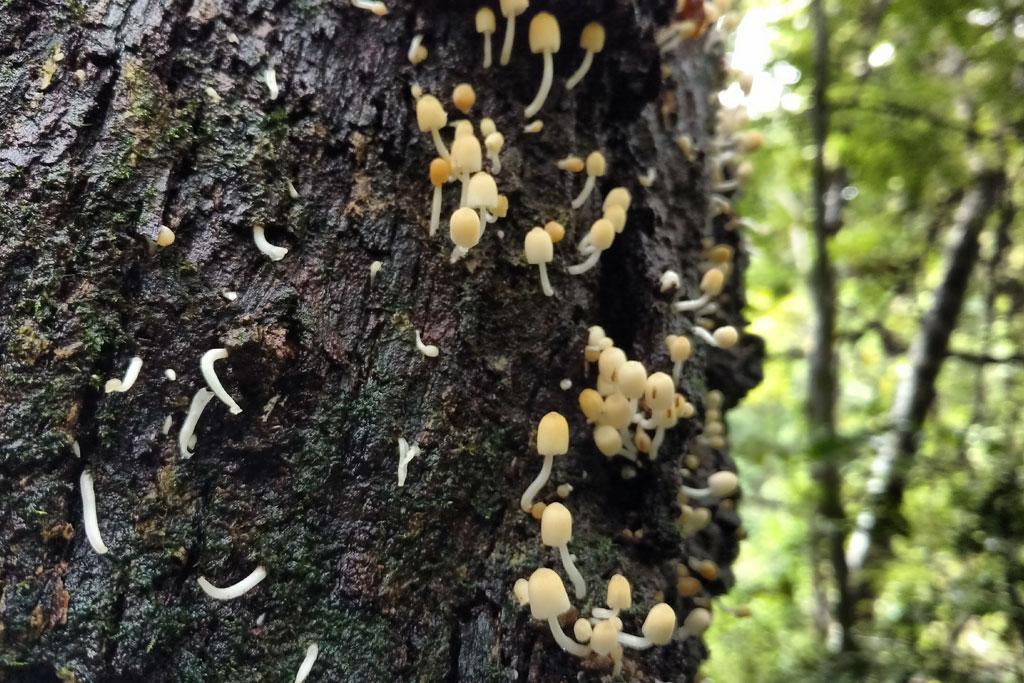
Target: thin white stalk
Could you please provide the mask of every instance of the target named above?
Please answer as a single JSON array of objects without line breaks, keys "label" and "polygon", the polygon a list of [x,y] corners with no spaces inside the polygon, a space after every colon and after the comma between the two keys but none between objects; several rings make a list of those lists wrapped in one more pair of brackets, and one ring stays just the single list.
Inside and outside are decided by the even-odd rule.
[{"label": "thin white stalk", "polygon": [[678,386],[680,381],[681,373],[684,361],[678,361],[674,363],[672,374],[673,381],[676,386]]},{"label": "thin white stalk", "polygon": [[450,259],[450,263],[454,264],[463,258],[468,254],[468,250],[460,246],[455,246],[452,251]]},{"label": "thin white stalk", "polygon": [[278,261],[284,258],[288,251],[287,248],[274,245],[268,242],[265,235],[265,228],[261,225],[257,225],[253,227],[253,236],[254,242],[260,252],[264,254],[272,261]]},{"label": "thin white stalk", "polygon": [[439,356],[440,350],[437,346],[432,344],[428,345],[422,341],[419,330],[415,330],[415,342],[417,350],[422,354],[427,357],[433,358]]},{"label": "thin white stalk", "polygon": [[439,129],[433,129],[431,132],[433,141],[435,145],[436,150],[441,158],[445,159],[446,161],[450,160],[450,154],[440,134]]},{"label": "thin white stalk", "polygon": [[319,653],[319,649],[317,643],[311,643],[307,648],[305,656],[296,674],[294,683],[303,683],[306,679],[311,671],[317,659]]},{"label": "thin white stalk", "polygon": [[222,347],[208,350],[201,358],[200,363],[201,372],[209,388],[213,391],[217,398],[227,405],[231,414],[240,414],[243,410],[226,391],[216,374],[214,367],[214,362],[228,357],[228,351]]},{"label": "thin white stalk", "polygon": [[513,46],[515,33],[515,16],[507,16],[506,31],[505,30],[503,45],[499,62],[503,67],[509,63]]},{"label": "thin white stalk", "polygon": [[702,308],[710,302],[710,297],[705,294],[696,299],[678,301],[673,304],[674,309],[678,312],[696,311]]},{"label": "thin white stalk", "polygon": [[136,356],[131,359],[122,379],[110,379],[105,383],[105,393],[120,392],[126,392],[133,386],[139,375],[143,364],[142,358]]},{"label": "thin white stalk", "polygon": [[547,620],[552,634],[557,644],[565,651],[578,657],[584,658],[589,656],[591,650],[588,646],[580,644],[568,636],[563,632],[559,623],[556,617],[549,617]]},{"label": "thin white stalk", "polygon": [[398,487],[404,487],[405,482],[407,475],[408,466],[414,458],[420,454],[420,450],[417,444],[409,445],[407,441],[403,438],[399,438],[398,442],[399,448],[398,479]]},{"label": "thin white stalk", "polygon": [[644,650],[653,647],[653,643],[645,637],[635,635],[627,633],[619,632],[617,635],[617,641],[623,646],[638,650]]},{"label": "thin white stalk", "polygon": [[433,193],[431,214],[429,232],[429,236],[434,236],[437,230],[439,223],[442,200],[442,194],[441,187],[439,186],[434,188]]},{"label": "thin white stalk", "polygon": [[584,255],[587,255],[593,252],[593,247],[590,241],[589,231],[580,241],[577,246],[578,252]]},{"label": "thin white stalk", "polygon": [[193,456],[191,441],[194,437],[194,431],[199,419],[208,403],[214,398],[214,393],[204,388],[200,388],[192,398],[188,412],[179,432],[178,443],[180,456],[184,461]]},{"label": "thin white stalk", "polygon": [[352,5],[357,8],[367,10],[378,16],[384,16],[388,14],[388,9],[384,3],[379,0],[351,0]]},{"label": "thin white stalk", "polygon": [[588,271],[596,265],[600,259],[601,251],[595,250],[582,262],[567,268],[567,272],[572,275],[579,275]]},{"label": "thin white stalk", "polygon": [[492,64],[492,44],[491,33],[485,33],[483,36],[483,67],[486,69],[490,68]]},{"label": "thin white stalk", "polygon": [[536,96],[532,102],[528,105],[524,111],[524,117],[528,119],[536,115],[542,107],[550,91],[553,79],[553,60],[551,51],[545,51],[543,54],[543,67],[542,80]]},{"label": "thin white stalk", "polygon": [[93,480],[88,470],[83,470],[80,476],[80,487],[83,505],[83,519],[87,538],[93,550],[100,555],[108,553],[108,549],[102,539],[98,523],[96,503]]},{"label": "thin white stalk", "polygon": [[500,173],[502,168],[499,153],[488,150],[487,155],[491,163],[491,167],[492,175],[496,175]]},{"label": "thin white stalk", "polygon": [[603,620],[612,618],[618,616],[619,611],[595,606],[591,610],[593,617]]},{"label": "thin white stalk", "polygon": [[553,296],[554,293],[549,280],[546,265],[545,263],[539,263],[538,266],[542,291],[547,297]]},{"label": "thin white stalk", "polygon": [[593,59],[593,52],[587,50],[583,59],[579,67],[567,81],[566,84],[566,89],[570,90],[580,83],[586,75],[591,67]]},{"label": "thin white stalk", "polygon": [[468,173],[460,175],[459,179],[461,183],[460,208],[462,208],[466,206],[468,195],[468,185],[470,177]]},{"label": "thin white stalk", "polygon": [[567,544],[563,544],[559,546],[559,551],[562,564],[573,585],[576,598],[581,600],[585,598],[586,594],[586,584],[582,575],[574,563]]},{"label": "thin white stalk", "polygon": [[711,494],[710,488],[696,488],[685,486],[681,486],[680,489],[688,498],[705,498],[710,496]]},{"label": "thin white stalk", "polygon": [[658,426],[655,431],[655,435],[652,439],[649,454],[650,459],[653,460],[657,459],[659,450],[664,440],[666,429],[662,426]]},{"label": "thin white stalk", "polygon": [[534,503],[534,499],[538,493],[547,482],[551,474],[553,463],[553,456],[547,454],[544,458],[542,467],[536,478],[531,483],[524,492],[521,498],[520,505],[521,509],[525,512],[529,512]]},{"label": "thin white stalk", "polygon": [[198,584],[205,594],[214,599],[223,601],[238,598],[253,588],[258,584],[266,577],[267,573],[263,566],[258,566],[250,575],[235,584],[222,588],[212,585],[206,578],[201,576],[197,580]]},{"label": "thin white stalk", "polygon": [[584,185],[581,191],[577,197],[573,199],[571,205],[573,209],[577,209],[583,206],[595,187],[596,180],[596,176],[588,175]]},{"label": "thin white stalk", "polygon": [[718,344],[711,333],[704,328],[698,325],[694,325],[691,329],[692,329],[693,334],[712,346],[718,347]]}]

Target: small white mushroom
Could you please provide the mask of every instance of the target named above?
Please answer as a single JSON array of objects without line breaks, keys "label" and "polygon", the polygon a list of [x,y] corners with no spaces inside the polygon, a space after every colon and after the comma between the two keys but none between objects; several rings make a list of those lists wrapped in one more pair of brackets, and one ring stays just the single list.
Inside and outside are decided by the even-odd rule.
[{"label": "small white mushroom", "polygon": [[378,16],[383,16],[387,15],[389,10],[385,4],[378,0],[351,0],[352,5],[357,8],[369,11]]},{"label": "small white mushroom", "polygon": [[287,191],[291,199],[298,199],[300,195],[299,194],[292,181],[289,179],[286,184]]},{"label": "small white mushroom", "polygon": [[204,86],[204,94],[215,104],[220,103],[222,99],[218,92],[211,86]]},{"label": "small white mushroom", "polygon": [[653,166],[646,169],[645,173],[638,175],[638,181],[640,185],[646,188],[652,187],[657,178],[657,170]]},{"label": "small white mushroom", "polygon": [[499,132],[494,132],[486,136],[484,145],[487,151],[487,156],[491,163],[491,169],[492,173],[497,174],[501,172],[501,163],[499,155],[504,145],[504,136]]},{"label": "small white mushroom", "polygon": [[96,553],[101,555],[107,553],[108,549],[102,539],[98,524],[96,501],[92,477],[88,470],[83,470],[80,476],[80,487],[83,505],[83,519],[87,538],[91,546]]},{"label": "small white mushroom", "polygon": [[318,657],[319,649],[317,643],[311,643],[307,648],[304,658],[295,676],[294,683],[303,683],[306,679],[311,671]]},{"label": "small white mushroom", "polygon": [[267,573],[263,566],[258,566],[253,572],[244,579],[232,585],[222,588],[212,585],[205,577],[201,576],[197,579],[198,584],[205,594],[214,599],[223,601],[238,598],[253,588],[258,584],[266,577]]},{"label": "small white mushroom", "polygon": [[408,466],[414,458],[418,456],[421,452],[419,446],[415,444],[410,445],[404,438],[398,438],[399,451],[398,474],[398,487],[404,487],[405,482],[407,475]]},{"label": "small white mushroom", "polygon": [[226,391],[216,374],[214,367],[214,362],[228,357],[228,351],[224,348],[215,348],[209,350],[202,355],[200,362],[200,368],[203,376],[209,388],[213,391],[217,398],[227,405],[231,414],[240,414],[243,410]]},{"label": "small white mushroom", "polygon": [[419,330],[415,330],[415,342],[417,350],[425,356],[428,357],[433,358],[438,356],[440,351],[438,347],[434,345],[425,345],[421,338]]},{"label": "small white mushroom", "polygon": [[276,246],[268,242],[265,236],[264,226],[256,224],[253,228],[253,236],[254,242],[258,249],[272,261],[278,261],[284,258],[288,251],[285,247]]},{"label": "small white mushroom", "polygon": [[433,188],[431,210],[428,234],[432,236],[436,233],[439,223],[442,204],[442,187],[451,177],[451,165],[449,161],[443,158],[437,157],[431,163],[429,169],[429,176]]},{"label": "small white mushroom", "polygon": [[723,470],[714,473],[709,476],[707,480],[707,486],[703,488],[694,488],[686,486],[681,486],[681,491],[690,498],[714,498],[718,499],[730,497],[736,492],[739,483],[737,475],[730,471]]},{"label": "small white mushroom", "polygon": [[587,236],[589,252],[587,258],[582,262],[567,268],[567,272],[572,275],[577,275],[587,272],[598,263],[601,253],[611,247],[615,234],[614,227],[609,220],[602,218],[594,222]]},{"label": "small white mushroom", "polygon": [[586,595],[586,584],[582,575],[574,563],[572,556],[569,552],[568,545],[572,538],[572,516],[569,510],[560,503],[554,502],[546,506],[542,514],[541,524],[542,544],[558,549],[562,565],[573,584],[576,598],[583,599]]},{"label": "small white mushroom", "polygon": [[134,384],[138,377],[142,367],[143,363],[142,359],[138,356],[131,358],[122,380],[114,378],[109,380],[105,383],[105,393],[121,392],[127,392]]},{"label": "small white mushroom", "polygon": [[209,402],[214,397],[214,393],[204,388],[200,388],[191,400],[188,412],[180,430],[178,439],[179,453],[182,459],[186,460],[192,457],[194,445],[193,441],[195,428],[202,413]]},{"label": "small white mushroom", "polygon": [[263,78],[269,92],[269,97],[271,101],[276,100],[279,94],[279,87],[276,76],[276,72],[273,67],[269,67],[264,71]]}]

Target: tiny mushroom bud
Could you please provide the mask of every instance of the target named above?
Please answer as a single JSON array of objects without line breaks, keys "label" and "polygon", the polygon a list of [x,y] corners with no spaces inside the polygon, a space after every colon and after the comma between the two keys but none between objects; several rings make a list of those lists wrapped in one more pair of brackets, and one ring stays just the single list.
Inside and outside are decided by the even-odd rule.
[{"label": "tiny mushroom bud", "polygon": [[555,221],[550,221],[545,224],[543,229],[547,232],[551,239],[552,243],[557,244],[565,237],[565,228],[559,223]]},{"label": "tiny mushroom bud", "polygon": [[587,388],[581,392],[578,399],[580,408],[588,422],[595,423],[600,420],[602,413],[604,401],[600,394],[595,389]]},{"label": "tiny mushroom bud", "polygon": [[603,217],[611,222],[615,230],[616,234],[622,233],[626,224],[626,212],[621,206],[612,204],[603,212]]},{"label": "tiny mushroom bud", "polygon": [[607,457],[611,458],[619,453],[623,447],[623,443],[620,431],[610,425],[599,425],[594,431],[593,437],[595,444],[600,452]]},{"label": "tiny mushroom bud", "polygon": [[288,251],[287,248],[274,245],[267,241],[264,226],[260,225],[253,225],[253,240],[259,251],[264,254],[272,261],[278,261],[284,258]]},{"label": "tiny mushroom bud", "polygon": [[529,604],[529,583],[526,579],[518,578],[514,585],[513,591],[519,606],[525,606]]},{"label": "tiny mushroom bud", "polygon": [[175,240],[175,233],[169,228],[167,226],[161,225],[158,232],[155,242],[160,247],[166,247],[171,245]]},{"label": "tiny mushroom bud", "polygon": [[460,200],[460,207],[466,206],[469,182],[472,174],[479,173],[482,169],[482,149],[479,141],[475,135],[457,135],[453,143],[451,155],[452,172],[459,177],[462,184],[462,192]]},{"label": "tiny mushroom bud", "polygon": [[559,646],[566,652],[581,657],[587,657],[591,649],[574,641],[563,632],[558,621],[558,616],[570,610],[571,604],[561,579],[552,569],[540,568],[531,573],[528,583],[529,604],[533,618],[547,621],[552,634]]},{"label": "tiny mushroom bud", "polygon": [[739,483],[737,475],[732,472],[723,470],[710,475],[707,480],[708,485],[704,488],[694,488],[686,486],[681,486],[681,491],[691,498],[713,498],[720,499],[730,497],[736,492]]},{"label": "tiny mushroom bud", "polygon": [[466,196],[466,206],[478,210],[481,228],[494,221],[489,212],[498,206],[498,195],[496,183],[491,175],[482,171],[474,174],[468,184]]},{"label": "tiny mushroom bud", "polygon": [[496,31],[496,18],[492,9],[483,5],[477,12],[475,16],[475,24],[476,32],[483,35],[483,67],[486,69],[490,67],[492,63],[492,36]]},{"label": "tiny mushroom bud", "polygon": [[583,159],[577,156],[568,156],[557,161],[556,164],[559,169],[574,173],[578,173],[583,171],[585,167],[585,163]]},{"label": "tiny mushroom bud", "polygon": [[682,627],[676,632],[676,638],[682,640],[691,637],[701,637],[711,623],[711,615],[709,611],[703,608],[698,607],[691,611],[687,616],[683,623]]},{"label": "tiny mushroom bud", "polygon": [[672,270],[665,270],[660,278],[660,291],[663,293],[679,288],[681,283],[678,273]]},{"label": "tiny mushroom bud", "polygon": [[712,335],[715,343],[720,348],[727,349],[735,346],[739,338],[739,334],[735,327],[731,326],[725,326],[716,329]]},{"label": "tiny mushroom bud", "polygon": [[552,411],[546,414],[539,423],[537,433],[537,451],[544,459],[540,473],[524,492],[520,502],[522,511],[527,512],[532,507],[534,498],[550,477],[554,457],[564,455],[569,449],[569,429],[567,421],[560,413]]},{"label": "tiny mushroom bud", "polygon": [[432,207],[429,228],[429,235],[433,236],[436,232],[439,223],[442,200],[442,185],[447,182],[451,175],[451,165],[449,161],[440,157],[434,159],[430,165],[429,172],[430,180],[433,186]]},{"label": "tiny mushroom bud", "polygon": [[378,16],[384,16],[388,14],[388,9],[384,3],[378,0],[351,0],[351,4],[355,7],[369,11]]},{"label": "tiny mushroom bud", "polygon": [[577,640],[582,643],[588,643],[592,635],[592,627],[589,621],[584,618],[578,618],[574,624],[573,632],[576,639]]},{"label": "tiny mushroom bud", "polygon": [[563,504],[557,502],[546,505],[541,521],[542,544],[558,549],[562,565],[573,584],[577,599],[583,599],[586,595],[586,584],[581,574],[574,564],[573,559],[568,550],[568,543],[572,537],[572,517],[570,512]]},{"label": "tiny mushroom bud", "polygon": [[672,378],[675,383],[679,383],[683,363],[691,357],[692,353],[692,346],[688,338],[684,336],[668,335],[666,338],[666,344],[670,357],[674,364],[672,374]]},{"label": "tiny mushroom bud", "polygon": [[498,201],[496,206],[492,213],[496,220],[507,216],[509,205],[508,197],[503,194],[498,194]]},{"label": "tiny mushroom bud", "polygon": [[525,118],[532,118],[540,111],[549,93],[553,78],[553,54],[560,50],[560,30],[558,22],[554,15],[548,12],[540,12],[531,19],[529,27],[529,41],[530,49],[533,54],[541,53],[543,57],[543,71],[542,80],[536,96],[524,111]]},{"label": "tiny mushroom bud", "polygon": [[271,100],[276,100],[280,92],[278,83],[276,77],[276,72],[273,67],[269,67],[263,72],[264,80],[269,92],[269,96]]},{"label": "tiny mushroom bud", "polygon": [[467,83],[460,83],[454,88],[452,98],[454,104],[458,110],[465,114],[467,114],[476,102],[476,95],[475,91],[471,85]]},{"label": "tiny mushroom bud", "polygon": [[503,66],[509,63],[514,42],[515,28],[515,18],[526,11],[529,4],[529,0],[499,0],[500,10],[502,16],[506,17],[507,21],[502,50],[500,57],[500,64]]},{"label": "tiny mushroom bud", "polygon": [[457,252],[461,257],[479,242],[482,229],[479,216],[476,211],[468,207],[464,207],[455,211],[450,218],[450,238],[456,245],[453,258]]},{"label": "tiny mushroom bud", "polygon": [[605,157],[598,151],[594,151],[588,155],[585,165],[587,176],[584,186],[579,194],[571,203],[572,208],[577,209],[583,205],[594,189],[597,177],[605,175],[607,168],[607,163]]},{"label": "tiny mushroom bud", "polygon": [[600,353],[598,360],[598,365],[599,375],[609,380],[611,380],[619,366],[626,362],[627,358],[624,351],[617,347],[612,346],[603,349]]},{"label": "tiny mushroom bud", "polygon": [[491,163],[492,172],[496,174],[501,172],[501,163],[499,154],[503,147],[504,143],[504,136],[499,132],[493,132],[486,136],[484,144],[487,150],[487,156]]},{"label": "tiny mushroom bud", "polygon": [[441,158],[448,160],[450,156],[447,148],[440,135],[440,129],[447,125],[447,114],[438,99],[431,95],[424,95],[417,99],[416,109],[418,129],[422,132],[430,132],[432,136],[437,152]]},{"label": "tiny mushroom bud", "polygon": [[579,67],[566,83],[566,89],[571,90],[586,76],[592,64],[594,54],[603,51],[605,43],[605,30],[602,24],[595,22],[590,22],[583,29],[580,39],[580,47],[585,50],[585,55]]},{"label": "tiny mushroom bud", "polygon": [[718,266],[708,270],[701,279],[700,286],[702,295],[696,299],[679,301],[675,302],[674,307],[676,311],[692,311],[700,309],[706,306],[711,300],[722,292],[725,282],[725,276],[722,270]]},{"label": "tiny mushroom bud", "polygon": [[654,411],[667,409],[673,406],[675,397],[675,388],[673,380],[670,376],[662,372],[655,372],[647,378],[645,393],[645,400],[647,404]]},{"label": "tiny mushroom bud", "polygon": [[524,239],[524,251],[526,259],[529,264],[538,266],[542,291],[547,296],[552,296],[554,292],[549,282],[546,265],[553,260],[553,241],[548,232],[539,227],[533,227],[526,235]]},{"label": "tiny mushroom bud", "polygon": [[593,223],[588,234],[589,246],[592,250],[586,259],[579,264],[568,267],[566,271],[573,275],[578,275],[586,272],[593,268],[599,260],[601,253],[610,247],[614,239],[615,233],[613,224],[606,219],[602,218]]},{"label": "tiny mushroom bud", "polygon": [[535,134],[540,133],[543,129],[544,125],[543,121],[538,119],[533,121],[526,125],[523,129],[524,132],[530,134]]},{"label": "tiny mushroom bud", "polygon": [[622,574],[614,574],[608,582],[606,597],[606,603],[612,612],[611,616],[615,616],[621,611],[629,610],[632,605],[631,588],[627,579]]},{"label": "tiny mushroom bud", "polygon": [[631,205],[631,194],[625,187],[615,187],[606,196],[603,202],[602,209],[606,213],[612,205],[616,205],[621,206],[623,210],[628,212]]},{"label": "tiny mushroom bud", "polygon": [[428,51],[426,47],[422,45],[423,38],[423,34],[416,34],[411,41],[407,56],[409,62],[415,66],[424,61],[428,55]]},{"label": "tiny mushroom bud", "polygon": [[496,125],[493,120],[489,117],[483,117],[479,123],[481,134],[485,137],[497,131]]}]

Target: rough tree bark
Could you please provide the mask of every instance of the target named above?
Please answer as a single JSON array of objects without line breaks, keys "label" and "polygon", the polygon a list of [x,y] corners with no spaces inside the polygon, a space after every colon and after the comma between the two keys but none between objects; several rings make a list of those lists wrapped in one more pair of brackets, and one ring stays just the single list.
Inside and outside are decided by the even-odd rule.
[{"label": "rough tree bark", "polygon": [[[9,0],[0,14],[0,109],[5,123],[0,158],[0,329],[4,342],[0,381],[0,672],[10,680],[289,680],[311,640],[320,643],[320,680],[575,680],[608,674],[608,661],[572,659],[510,597],[514,580],[555,559],[540,543],[537,522],[517,510],[518,497],[539,468],[531,434],[540,415],[555,409],[571,418],[572,447],[541,496],[551,501],[555,483],[572,483],[573,549],[591,590],[583,609],[603,599],[603,580],[620,570],[633,582],[637,606],[624,622],[633,632],[659,592],[684,616],[695,603],[675,593],[676,564],[711,557],[723,570],[702,595],[721,594],[730,584],[740,522],[734,508],[715,509],[711,526],[691,540],[676,530],[679,455],[695,448],[699,416],[670,432],[661,459],[629,481],[591,445],[575,394],[589,382],[581,361],[586,326],[600,323],[631,356],[665,370],[664,335],[684,329],[656,284],[664,268],[679,270],[689,294],[696,288],[704,240],[740,245],[725,216],[706,223],[708,180],[702,153],[689,162],[672,141],[685,132],[703,149],[714,119],[709,97],[722,75],[721,59],[697,40],[661,61],[652,34],[669,19],[674,1],[539,2],[559,16],[563,38],[542,135],[522,134],[522,109],[540,81],[541,60],[527,49],[524,15],[511,66],[482,71],[472,2],[396,3],[383,19],[343,2],[242,0],[101,0],[60,4]],[[507,138],[499,184],[512,207],[464,263],[451,267],[447,237],[428,238],[430,140],[416,129],[410,86],[414,80],[443,99],[461,79],[477,86],[476,116],[491,115]],[[564,273],[576,241],[600,211],[597,197],[576,213],[568,206],[582,179],[555,169],[556,158],[597,148],[609,155],[610,170],[597,189],[625,184],[635,193],[628,226],[594,272],[574,279]],[[682,388],[699,410],[708,389],[721,389],[730,407],[759,379],[761,343],[747,336],[731,353],[698,346]],[[204,384],[197,365],[202,352],[222,345],[231,351],[217,372],[245,411],[233,416],[215,399],[200,420],[196,456],[179,460],[175,439],[191,395]],[[628,657],[626,674],[634,680],[691,680],[707,650],[692,639]],[[551,274],[557,297],[540,296],[536,270],[521,259],[523,231],[552,218],[568,226]],[[576,45],[581,26],[598,17],[608,28],[608,46],[581,87],[567,94],[561,84],[582,56]],[[93,473],[108,556],[96,556],[85,539],[78,479],[85,466]],[[216,603],[198,591],[197,575],[223,586],[244,577],[261,563],[269,578],[240,600]],[[741,324],[743,253],[723,299],[717,322]],[[104,380],[120,375],[133,354],[145,359],[140,381],[125,394],[103,394]],[[258,223],[290,253],[274,264],[254,248],[251,230]],[[398,437],[422,446],[403,489],[396,482]],[[734,464],[727,453],[704,449],[697,478]],[[404,55],[414,33],[423,32],[431,56],[414,69]],[[177,242],[162,251],[151,246],[161,223],[175,229]],[[282,95],[271,102],[261,76],[268,66],[276,70]],[[442,352],[425,359],[414,347],[414,328]],[[649,190],[635,176],[651,166],[659,175]],[[371,285],[368,267],[376,259],[384,265]]]}]

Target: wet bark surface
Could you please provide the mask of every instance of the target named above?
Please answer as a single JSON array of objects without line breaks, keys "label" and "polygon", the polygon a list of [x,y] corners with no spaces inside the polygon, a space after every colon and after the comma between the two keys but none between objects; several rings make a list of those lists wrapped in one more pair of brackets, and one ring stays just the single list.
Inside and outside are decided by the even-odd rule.
[{"label": "wet bark surface", "polygon": [[[699,414],[670,431],[660,459],[629,480],[594,448],[575,397],[592,382],[581,361],[587,326],[598,324],[649,371],[670,369],[662,338],[690,324],[657,289],[662,270],[677,269],[688,295],[695,295],[705,241],[739,244],[723,217],[706,223],[708,180],[702,152],[688,161],[673,142],[682,133],[704,146],[715,120],[709,97],[721,77],[720,56],[694,41],[661,62],[652,33],[669,19],[671,2],[541,2],[561,20],[562,45],[540,135],[522,133],[522,107],[533,98],[542,66],[525,41],[531,10],[521,19],[511,66],[483,71],[472,2],[405,2],[383,18],[340,2],[111,0],[48,3],[8,0],[0,10],[0,337],[0,673],[9,680],[291,680],[309,641],[321,645],[313,676],[321,680],[577,680],[609,675],[610,661],[573,659],[512,599],[512,583],[542,565],[557,567],[557,554],[540,544],[538,523],[518,510],[518,498],[541,466],[531,439],[539,417],[555,409],[570,420],[572,444],[539,499],[553,501],[557,483],[572,484],[573,550],[591,591],[578,610],[602,603],[606,578],[620,571],[633,583],[635,607],[623,620],[632,633],[660,595],[683,617],[695,603],[675,594],[676,564],[711,557],[722,569],[703,597],[727,590],[740,520],[733,509],[715,509],[712,524],[687,540],[676,529],[681,454],[698,453],[702,466],[684,482],[701,486],[706,473],[735,466],[727,453],[698,446],[704,395],[716,387],[731,405],[759,380],[760,342],[750,337],[729,353],[698,344],[681,387]],[[430,138],[417,130],[410,84],[446,100],[456,82],[471,81],[479,97],[471,118],[490,115],[507,138],[498,186],[511,208],[461,264],[449,265],[447,235],[428,236]],[[564,272],[607,191],[620,184],[634,192],[628,225],[594,271],[574,278]],[[215,398],[199,421],[194,458],[180,459],[176,439],[193,393],[204,385],[198,358],[215,346],[230,350],[217,373],[244,411],[234,416]],[[628,655],[624,676],[634,680],[691,680],[707,652],[699,640]],[[521,257],[524,231],[552,219],[568,228],[550,269],[556,297],[541,296],[536,270]],[[557,170],[555,159],[601,148],[610,162],[593,198],[578,212],[568,207],[584,178]],[[608,27],[608,45],[581,86],[567,94],[562,83],[580,62],[579,29],[596,17]],[[94,554],[85,537],[78,480],[84,467],[93,474],[107,556]],[[259,566],[266,565],[269,578],[239,600],[215,603],[199,590],[198,575],[226,586]],[[715,322],[741,325],[742,251]],[[396,482],[398,437],[422,446],[403,489]],[[145,361],[139,381],[128,393],[103,393],[136,354]],[[252,244],[254,224],[290,252],[273,263]],[[430,58],[413,68],[404,55],[414,33],[423,32]],[[176,231],[176,243],[159,251],[151,245],[161,223]],[[273,66],[282,91],[272,102],[261,76]],[[441,356],[426,358],[413,345],[417,328]],[[636,177],[651,166],[658,180],[646,190]],[[458,191],[445,189],[445,215],[451,212]],[[384,265],[371,284],[368,266],[377,259]]]}]

